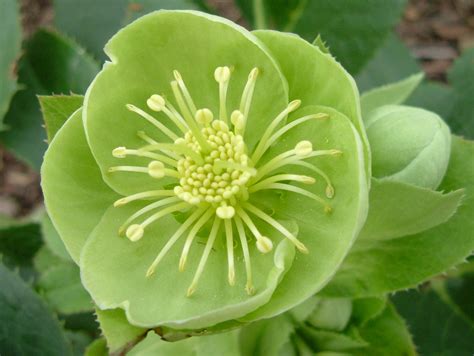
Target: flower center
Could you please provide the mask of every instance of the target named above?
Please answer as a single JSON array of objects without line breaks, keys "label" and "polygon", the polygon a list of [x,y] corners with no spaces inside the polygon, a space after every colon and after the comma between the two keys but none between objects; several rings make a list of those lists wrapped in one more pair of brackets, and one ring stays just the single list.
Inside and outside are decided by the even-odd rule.
[{"label": "flower center", "polygon": [[[321,169],[305,160],[312,157],[337,156],[343,152],[336,150],[313,150],[312,142],[304,140],[296,144],[294,148],[279,154],[262,164],[260,160],[269,148],[291,129],[309,120],[327,119],[329,115],[322,113],[306,115],[284,124],[287,115],[297,110],[302,102],[293,100],[266,128],[253,152],[249,153],[244,141],[246,127],[257,77],[259,72],[257,68],[253,69],[243,90],[240,106],[228,116],[227,103],[227,92],[231,71],[230,67],[220,67],[215,70],[214,77],[219,87],[219,107],[218,118],[207,108],[198,109],[179,72],[174,70],[175,80],[170,83],[178,109],[160,95],[154,94],[147,101],[147,105],[152,111],[164,114],[181,132],[180,136],[147,112],[129,103],[127,108],[146,120],[168,137],[168,142],[158,142],[141,131],[136,134],[147,144],[137,149],[118,147],[111,152],[115,158],[123,158],[130,156],[144,157],[151,160],[146,167],[134,166],[115,166],[109,168],[109,172],[145,173],[157,180],[167,176],[176,180],[173,189],[164,189],[142,192],[121,198],[114,203],[115,208],[137,200],[152,200],[152,202],[134,213],[119,227],[119,235],[125,234],[132,242],[141,240],[148,226],[165,216],[178,211],[188,210],[190,214],[167,242],[152,262],[146,273],[148,277],[152,276],[161,261],[183,235],[188,233],[179,261],[179,270],[183,272],[194,239],[206,223],[213,221],[202,256],[187,294],[193,294],[218,236],[222,233],[225,237],[228,265],[228,279],[230,286],[235,284],[234,249],[234,235],[238,235],[247,274],[246,290],[250,295],[254,291],[247,235],[253,236],[258,250],[264,254],[273,250],[273,241],[261,233],[256,220],[266,223],[291,242],[301,252],[308,253],[306,246],[279,222],[249,201],[249,197],[252,193],[263,190],[282,190],[301,195],[322,204],[328,214],[332,209],[326,200],[334,197],[334,188],[328,176]],[[300,186],[316,183],[315,175],[326,184],[325,199]],[[312,175],[291,174],[291,166],[304,167]]]},{"label": "flower center", "polygon": [[221,218],[231,218],[235,213],[234,207],[237,203],[237,199],[245,197],[249,179],[256,174],[256,169],[249,167],[249,158],[246,153],[246,148],[242,136],[234,134],[223,121],[215,120],[201,129],[202,134],[211,148],[210,152],[203,153],[198,141],[190,130],[184,135],[184,139],[177,139],[174,144],[183,144],[203,157],[197,161],[195,157],[186,155],[177,162],[177,169],[179,177],[179,185],[174,188],[175,194],[181,199],[193,205],[198,205],[205,202],[216,206],[216,214]]}]

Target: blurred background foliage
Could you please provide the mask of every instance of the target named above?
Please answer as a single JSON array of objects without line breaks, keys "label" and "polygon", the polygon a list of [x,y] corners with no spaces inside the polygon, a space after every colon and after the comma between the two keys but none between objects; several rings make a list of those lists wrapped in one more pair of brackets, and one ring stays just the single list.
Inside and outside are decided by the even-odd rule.
[{"label": "blurred background foliage", "polygon": [[[70,108],[80,106],[84,92],[106,58],[102,49],[106,41],[120,28],[142,15],[158,9],[194,9],[222,15],[250,29],[269,28],[293,32],[312,42],[319,34],[332,53],[356,79],[361,92],[424,71],[426,78],[407,103],[422,107],[442,115],[456,134],[474,140],[474,3],[470,0],[253,0],[20,0],[0,0],[0,148],[1,160],[0,183],[0,355],[99,355],[105,353],[105,344],[96,323],[91,300],[81,286],[78,268],[69,257],[43,208],[38,174],[47,144],[47,133],[43,126],[41,110],[51,110],[47,99],[39,101],[37,96],[78,94],[70,99]],[[474,260],[413,290],[396,294],[390,300],[405,320],[420,355],[473,355],[474,348]],[[55,112],[59,126],[67,117],[62,112]]]}]

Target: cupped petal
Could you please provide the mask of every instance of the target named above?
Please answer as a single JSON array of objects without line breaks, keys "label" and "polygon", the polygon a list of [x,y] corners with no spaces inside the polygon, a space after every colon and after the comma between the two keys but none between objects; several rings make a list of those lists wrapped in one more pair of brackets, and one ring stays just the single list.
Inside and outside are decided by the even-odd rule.
[{"label": "cupped petal", "polygon": [[[81,273],[83,283],[100,309],[123,308],[130,323],[137,326],[148,327],[167,326],[178,329],[193,329],[206,327],[243,316],[268,301],[283,276],[290,267],[295,254],[293,245],[285,240],[275,244],[274,253],[263,254],[258,251],[254,243],[249,243],[250,256],[252,267],[253,282],[255,293],[250,296],[245,292],[246,277],[242,254],[238,248],[234,249],[236,279],[234,286],[229,286],[228,281],[226,239],[222,234],[217,237],[196,291],[193,295],[187,297],[186,292],[191,283],[207,241],[207,234],[203,232],[192,246],[184,271],[180,273],[177,266],[186,235],[181,238],[161,261],[153,275],[146,277],[147,269],[168,240],[180,225],[173,216],[168,216],[149,226],[147,233],[140,241],[132,242],[116,234],[122,222],[144,204],[132,204],[120,208],[110,208],[89,238],[81,256]],[[261,231],[271,237],[275,234],[267,228]]]},{"label": "cupped petal", "polygon": [[[331,213],[325,212],[325,205],[304,196],[290,192],[282,192],[278,198],[275,194],[260,193],[250,196],[255,204],[274,211],[274,216],[295,220],[299,229],[298,238],[309,250],[308,254],[298,253],[291,268],[277,288],[270,301],[256,311],[238,320],[247,321],[271,317],[300,303],[317,292],[331,279],[351,247],[367,216],[368,204],[368,196],[364,166],[364,158],[361,141],[355,128],[347,117],[334,109],[320,106],[310,106],[297,112],[299,116],[317,113],[327,113],[329,118],[321,120],[311,120],[299,125],[287,132],[278,143],[269,150],[266,157],[270,158],[295,147],[298,142],[309,140],[312,144],[314,150],[340,150],[343,154],[314,157],[304,160],[322,170],[329,178],[334,188],[334,196],[331,200],[326,197],[326,184],[324,179],[306,168],[289,166],[281,168],[286,172],[295,172],[316,178],[316,184],[299,186],[323,198],[331,208]],[[295,119],[295,115],[289,119]]]},{"label": "cupped petal", "polygon": [[330,54],[324,53],[317,47],[294,34],[263,30],[251,32],[266,45],[278,62],[288,83],[290,99],[300,99],[303,105],[320,105],[333,108],[347,117],[357,130],[362,142],[368,182],[370,182],[370,149],[361,114],[359,95],[356,83],[352,77]]},{"label": "cupped petal", "polygon": [[82,122],[82,109],[78,109],[66,122],[54,137],[45,155],[41,173],[42,179],[41,183],[47,210],[69,253],[75,262],[79,262],[80,252],[88,236],[112,202],[119,196],[103,182],[101,174],[87,143]]},{"label": "cupped petal", "polygon": [[242,94],[252,68],[258,68],[259,73],[256,82],[247,127],[253,135],[245,140],[251,150],[268,124],[287,104],[287,84],[276,62],[269,54],[262,43],[249,32],[227,20],[214,16],[192,11],[159,11],[143,17],[120,31],[107,43],[105,50],[113,62],[106,64],[89,88],[85,100],[84,120],[88,139],[94,156],[98,162],[106,182],[120,194],[129,194],[167,184],[169,179],[156,180],[145,174],[108,173],[109,168],[120,164],[145,166],[149,161],[135,157],[118,159],[112,156],[112,150],[117,147],[138,148],[146,143],[137,137],[137,131],[145,131],[148,136],[160,142],[171,142],[170,138],[161,133],[158,129],[135,113],[127,110],[125,104],[132,104],[148,112],[177,134],[179,132],[163,112],[156,113],[146,108],[147,99],[153,94],[159,94],[178,108],[170,84],[175,79],[173,71],[178,70],[188,89],[196,108],[209,108],[216,118],[219,114],[219,86],[214,77],[216,67],[227,66],[231,69],[226,102],[227,115],[239,108]]}]

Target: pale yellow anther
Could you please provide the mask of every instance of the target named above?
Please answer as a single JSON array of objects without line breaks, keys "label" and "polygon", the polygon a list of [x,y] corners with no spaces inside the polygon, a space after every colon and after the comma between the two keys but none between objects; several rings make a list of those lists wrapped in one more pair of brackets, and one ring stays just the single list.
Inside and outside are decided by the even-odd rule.
[{"label": "pale yellow anther", "polygon": [[226,66],[222,67],[217,67],[214,73],[214,77],[217,82],[225,82],[229,81],[231,73],[230,68]]},{"label": "pale yellow anther", "polygon": [[294,100],[290,102],[288,106],[288,110],[291,112],[294,111],[299,108],[301,104],[301,100],[297,99],[298,100]]},{"label": "pale yellow anther", "polygon": [[313,150],[312,143],[309,141],[308,141],[305,140],[300,142],[296,145],[294,150],[296,155],[300,157],[304,157],[310,154]]},{"label": "pale yellow anther", "polygon": [[176,81],[178,82],[182,82],[183,80],[181,74],[180,75],[179,71],[175,70],[173,70],[173,75]]},{"label": "pale yellow anther", "polygon": [[165,175],[165,167],[163,163],[159,161],[151,161],[148,165],[148,172],[151,177],[159,179],[164,177]]},{"label": "pale yellow anther", "polygon": [[257,240],[256,245],[258,250],[263,253],[267,253],[273,250],[273,244],[272,242],[269,238],[264,236],[261,236],[257,238]]},{"label": "pale yellow anther", "polygon": [[127,151],[126,147],[117,147],[112,151],[112,155],[117,158],[125,158],[127,153]]},{"label": "pale yellow anther", "polygon": [[162,111],[165,106],[166,103],[164,98],[160,95],[154,94],[147,100],[147,106],[152,110],[156,112],[158,112]]},{"label": "pale yellow anther", "polygon": [[300,182],[304,183],[305,184],[314,184],[316,181],[316,179],[312,177],[308,176],[300,176]]},{"label": "pale yellow anther", "polygon": [[135,242],[139,240],[143,237],[144,231],[143,227],[141,225],[137,224],[132,224],[127,228],[126,233],[127,238],[131,240],[129,241]]},{"label": "pale yellow anther", "polygon": [[253,68],[249,74],[248,79],[254,81],[255,81],[259,73],[259,69],[255,67],[256,68]]},{"label": "pale yellow anther", "polygon": [[334,192],[335,194],[334,188],[332,186],[328,185],[326,188],[325,193],[328,199],[329,197],[330,199],[334,197]]},{"label": "pale yellow anther", "polygon": [[197,110],[195,117],[195,118],[197,122],[203,125],[207,125],[211,123],[213,119],[213,115],[212,111],[206,108],[205,108]]},{"label": "pale yellow anther", "polygon": [[221,206],[216,209],[216,214],[219,218],[224,219],[231,219],[235,214],[235,209],[231,206]]},{"label": "pale yellow anther", "polygon": [[235,129],[239,131],[243,129],[245,125],[245,118],[243,114],[243,113],[238,110],[234,110],[231,115],[231,117],[230,119],[232,124],[234,125]]},{"label": "pale yellow anther", "polygon": [[229,131],[229,127],[228,126],[225,122],[218,120],[212,122],[212,128],[213,128],[218,131],[222,131],[225,132]]}]

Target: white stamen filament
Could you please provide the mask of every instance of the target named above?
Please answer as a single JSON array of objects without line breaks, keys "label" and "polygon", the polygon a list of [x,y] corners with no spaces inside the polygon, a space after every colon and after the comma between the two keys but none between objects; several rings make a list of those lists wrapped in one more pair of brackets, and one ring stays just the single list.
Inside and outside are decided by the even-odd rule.
[{"label": "white stamen filament", "polygon": [[197,269],[193,278],[192,282],[187,291],[187,297],[190,297],[195,291],[197,287],[198,282],[206,264],[208,258],[213,246],[219,230],[220,224],[220,219],[216,217],[213,223],[210,234],[206,243],[206,245],[198,265]]},{"label": "white stamen filament", "polygon": [[180,115],[172,112],[166,105],[170,106],[170,104],[167,104],[164,98],[160,95],[154,94],[147,100],[147,104],[150,109],[156,112],[162,112],[179,128],[181,132],[185,134],[189,129],[186,124],[184,120],[180,116]]},{"label": "white stamen filament", "polygon": [[170,196],[174,196],[175,195],[173,190],[155,190],[151,191],[148,191],[135,194],[119,199],[113,203],[114,207],[117,207],[122,206],[136,200],[145,200],[158,197]]},{"label": "white stamen filament", "polygon": [[278,125],[286,118],[288,114],[297,109],[301,104],[301,100],[295,100],[290,102],[288,106],[279,114],[277,116],[270,124],[265,131],[258,145],[255,149],[252,155],[251,159],[256,165],[259,160],[265,151],[265,147],[268,143],[268,140]]},{"label": "white stamen filament", "polygon": [[279,174],[267,178],[256,183],[250,186],[248,189],[249,193],[264,189],[264,186],[283,181],[294,181],[299,182],[305,184],[313,184],[317,181],[312,177],[303,175],[289,174]]},{"label": "white stamen filament", "polygon": [[325,207],[329,205],[320,197],[315,194],[308,191],[304,189],[291,185],[283,183],[272,183],[274,184],[269,184],[261,187],[258,189],[252,191],[255,192],[261,190],[268,190],[272,189],[279,190],[283,190],[292,192],[306,196],[322,204],[325,206]]},{"label": "white stamen filament", "polygon": [[[179,264],[179,271],[184,271],[185,266],[191,245],[196,235],[205,223],[213,216],[214,210],[210,208],[203,214],[192,228],[189,233],[185,242],[180,259]],[[183,203],[186,204],[188,203]]]},{"label": "white stamen filament", "polygon": [[228,270],[228,281],[231,286],[235,285],[235,271],[233,245],[233,232],[231,220],[225,218],[224,223],[225,227],[226,243],[227,248]]},{"label": "white stamen filament", "polygon": [[298,161],[294,162],[288,164],[292,165],[301,166],[307,168],[311,170],[322,177],[326,183],[326,187],[325,191],[327,198],[333,198],[335,193],[335,190],[328,176],[322,170],[318,168],[314,165],[304,161]]},{"label": "white stamen filament", "polygon": [[247,241],[244,227],[241,220],[237,215],[234,220],[236,225],[240,240],[243,253],[245,267],[246,271],[247,279],[245,290],[246,289],[248,295],[252,295],[254,293],[254,289],[252,280],[251,263],[248,245]]},{"label": "white stamen filament", "polygon": [[172,90],[174,94],[177,103],[180,109],[183,114],[184,118],[199,144],[203,152],[207,153],[211,151],[211,147],[203,135],[194,117],[196,111],[191,112],[189,108],[184,101],[177,82],[173,81],[171,84]]},{"label": "white stamen filament", "polygon": [[[137,134],[138,137],[151,145],[155,145],[159,144],[157,141],[146,135],[144,131],[138,131]],[[177,161],[177,160],[181,159],[181,156],[169,150],[162,149],[158,150],[160,151],[173,159]]]},{"label": "white stamen filament", "polygon": [[151,161],[147,167],[135,166],[118,166],[110,167],[107,171],[111,173],[116,172],[126,172],[141,173],[145,173],[149,175],[153,178],[159,179],[165,176],[173,177],[175,178],[179,178],[179,173],[175,170],[167,168],[164,168],[164,164],[158,161]]},{"label": "white stamen filament", "polygon": [[311,153],[303,155],[296,155],[295,150],[291,150],[284,153],[276,157],[268,162],[262,166],[258,168],[258,172],[256,177],[253,178],[257,181],[266,175],[284,166],[289,165],[301,160],[313,157],[325,156],[329,155],[334,156],[343,153],[339,150],[332,149],[330,150],[322,150],[312,151]]},{"label": "white stamen filament", "polygon": [[146,276],[149,277],[154,274],[156,268],[163,258],[172,247],[189,227],[203,214],[206,208],[200,208],[193,212],[178,229],[170,238],[163,248],[161,250],[150,266],[147,271]]},{"label": "white stamen filament", "polygon": [[176,197],[171,197],[163,199],[162,199],[150,204],[139,210],[129,217],[120,227],[118,231],[119,235],[122,235],[125,231],[129,224],[137,218],[150,211],[160,207],[163,206],[179,201],[180,199]]},{"label": "white stamen filament", "polygon": [[253,205],[247,202],[243,203],[243,207],[263,220],[273,227],[281,233],[296,246],[299,251],[304,253],[308,253],[308,250],[305,245],[292,234],[282,225],[277,221],[267,214]]},{"label": "white stamen filament", "polygon": [[176,211],[177,211],[181,210],[189,206],[186,203],[182,202],[176,204],[162,210],[152,215],[140,224],[143,228],[145,228],[149,225],[162,217],[166,216],[167,215]]},{"label": "white stamen filament", "polygon": [[175,71],[174,69],[173,74],[178,85],[191,112],[192,113],[196,113],[197,109],[188,90],[180,73],[176,70]]},{"label": "white stamen filament", "polygon": [[151,145],[145,146],[139,149],[142,151],[146,151],[165,150],[177,152],[190,157],[198,164],[202,164],[204,163],[203,159],[200,154],[196,152],[189,147],[188,147],[183,144],[179,144],[173,143],[175,144],[165,143],[157,143]]},{"label": "white stamen filament", "polygon": [[228,86],[231,73],[230,68],[226,66],[216,68],[214,75],[215,79],[219,85],[219,119],[227,123],[228,122],[226,105],[227,95]]},{"label": "white stamen filament", "polygon": [[241,99],[239,111],[244,115],[244,123],[241,131],[243,136],[243,132],[244,133],[252,100],[255,86],[257,77],[259,73],[258,68],[253,68],[248,76],[248,80],[244,88],[243,93]]},{"label": "white stamen filament", "polygon": [[236,211],[238,215],[243,221],[254,235],[257,241],[256,245],[260,252],[265,253],[270,252],[273,248],[273,243],[269,238],[262,235],[246,212],[241,208],[237,207]]},{"label": "white stamen filament", "polygon": [[[293,128],[307,121],[314,119],[325,119],[330,116],[324,113],[323,113],[314,114],[305,116],[290,122],[276,132],[270,137],[262,148],[262,152],[258,158],[258,160],[260,159],[269,147],[288,131]],[[253,162],[256,164],[256,161]]]},{"label": "white stamen filament", "polygon": [[137,241],[143,236],[145,228],[149,225],[161,218],[176,211],[182,210],[187,207],[186,203],[181,202],[171,206],[163,209],[147,218],[147,219],[140,224],[133,224],[128,227],[126,231],[126,236],[132,241]]},{"label": "white stamen filament", "polygon": [[150,158],[156,160],[161,161],[173,167],[177,167],[177,161],[171,158],[152,152],[133,149],[128,149],[124,147],[118,147],[112,151],[112,155],[117,158],[125,158],[127,155],[134,156]]},{"label": "white stamen filament", "polygon": [[127,104],[126,106],[128,110],[129,110],[136,113],[156,127],[173,141],[179,138],[178,137],[178,136],[159,121],[155,118],[149,114],[135,106],[131,104]]}]

